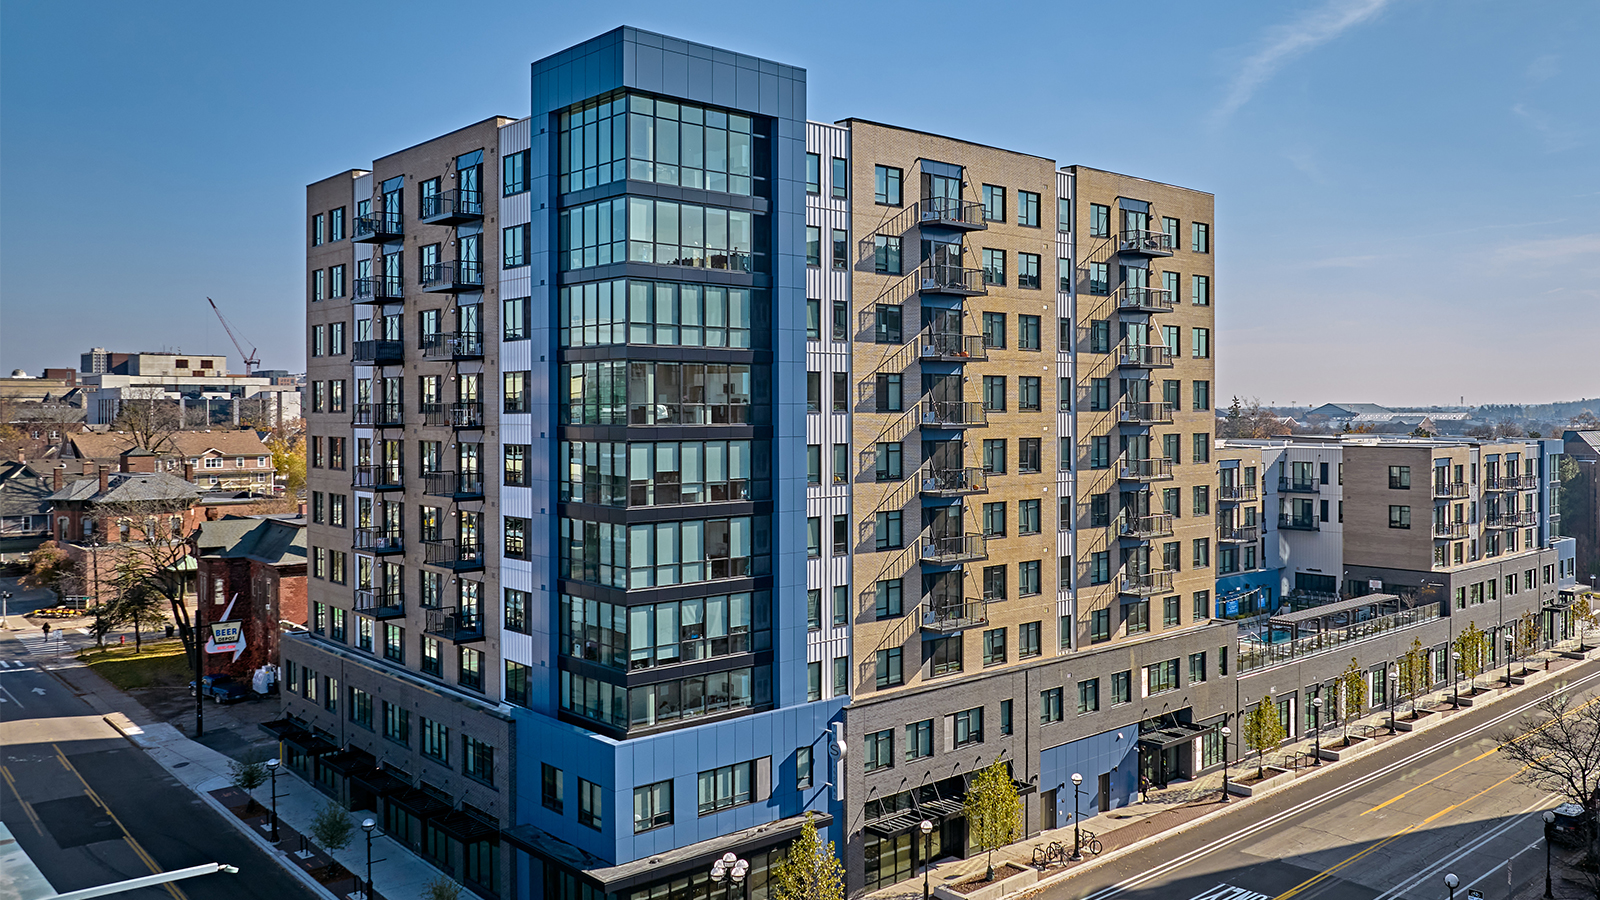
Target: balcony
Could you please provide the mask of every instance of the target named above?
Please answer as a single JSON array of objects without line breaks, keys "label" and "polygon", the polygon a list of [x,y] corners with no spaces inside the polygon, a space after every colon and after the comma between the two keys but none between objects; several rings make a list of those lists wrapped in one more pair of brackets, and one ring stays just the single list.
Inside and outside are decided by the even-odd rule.
[{"label": "balcony", "polygon": [[474,472],[460,473],[453,471],[424,472],[423,478],[424,486],[423,493],[428,496],[445,497],[455,500],[466,500],[481,499],[483,495],[483,483],[481,474]]},{"label": "balcony", "polygon": [[982,534],[956,534],[922,539],[920,549],[920,559],[925,564],[937,566],[955,566],[988,559],[987,540]]},{"label": "balcony", "polygon": [[924,227],[944,227],[968,231],[985,230],[987,226],[983,206],[980,202],[945,198],[929,198],[921,201],[919,205],[919,224]]},{"label": "balcony", "polygon": [[1171,291],[1164,289],[1127,285],[1118,286],[1113,296],[1118,310],[1127,312],[1156,313],[1171,312],[1175,306]]},{"label": "balcony", "polygon": [[1314,479],[1297,479],[1290,476],[1282,476],[1279,480],[1279,492],[1291,492],[1316,493],[1320,490],[1318,482]]},{"label": "balcony", "polygon": [[1465,539],[1468,535],[1468,525],[1464,522],[1435,522],[1433,526],[1433,536],[1438,539]]},{"label": "balcony", "polygon": [[1226,524],[1218,526],[1218,541],[1229,543],[1252,543],[1258,540],[1260,535],[1259,525],[1232,525]]},{"label": "balcony", "polygon": [[934,429],[957,429],[988,426],[987,413],[981,403],[968,401],[926,401],[920,405],[918,416],[920,427]]},{"label": "balcony", "polygon": [[424,629],[425,634],[457,644],[477,642],[484,639],[484,627],[482,614],[475,610],[459,610],[453,607],[426,610]]},{"label": "balcony", "polygon": [[429,334],[423,336],[423,355],[425,359],[459,361],[483,358],[483,341],[481,332],[453,332]]},{"label": "balcony", "polygon": [[1258,499],[1258,488],[1254,485],[1226,484],[1219,488],[1219,500],[1226,502],[1252,502]]},{"label": "balcony", "polygon": [[353,300],[354,304],[377,304],[403,301],[403,280],[397,276],[359,278],[355,280]]},{"label": "balcony", "polygon": [[352,361],[357,364],[386,365],[403,363],[403,343],[397,340],[358,340],[353,343]]},{"label": "balcony", "polygon": [[987,287],[983,281],[983,270],[944,264],[927,263],[919,267],[918,282],[918,290],[924,293],[949,294],[967,297],[987,295]]},{"label": "balcony", "polygon": [[1320,531],[1320,522],[1316,516],[1300,516],[1286,513],[1279,516],[1279,528],[1283,530]]},{"label": "balcony", "polygon": [[984,493],[988,492],[985,470],[978,467],[966,467],[962,468],[933,468],[922,478],[921,491],[926,498],[950,498]]},{"label": "balcony", "polygon": [[932,333],[921,336],[921,359],[925,362],[940,362],[961,363],[987,360],[987,350],[982,335],[965,335],[957,333]]},{"label": "balcony", "polygon": [[403,490],[402,467],[397,463],[377,465],[356,465],[353,470],[352,487],[357,490],[384,491]]},{"label": "balcony", "polygon": [[1171,404],[1163,402],[1137,401],[1122,401],[1118,408],[1118,424],[1122,425],[1145,426],[1163,424],[1169,424],[1173,421]]},{"label": "balcony", "polygon": [[1469,485],[1464,482],[1444,482],[1434,481],[1433,486],[1433,497],[1437,499],[1463,499],[1469,497]]},{"label": "balcony", "polygon": [[376,555],[386,555],[404,552],[403,538],[399,528],[380,528],[369,527],[355,529],[353,536],[353,550],[372,553]]},{"label": "balcony", "polygon": [[1147,345],[1124,342],[1118,346],[1118,365],[1122,367],[1151,369],[1172,367],[1174,363],[1171,350],[1163,344]]},{"label": "balcony", "polygon": [[923,631],[944,635],[956,633],[969,628],[980,627],[987,624],[987,604],[979,599],[960,602],[935,604],[931,601],[923,608],[921,626]]},{"label": "balcony", "polygon": [[352,422],[353,426],[370,427],[389,427],[403,425],[403,409],[400,403],[355,403],[353,409]]},{"label": "balcony", "polygon": [[1536,490],[1538,486],[1538,480],[1535,476],[1527,475],[1507,475],[1500,478],[1505,490]]},{"label": "balcony", "polygon": [[1486,517],[1485,523],[1488,528],[1495,529],[1508,529],[1526,527],[1534,527],[1537,523],[1537,514],[1531,511],[1519,512],[1512,511],[1493,514]]},{"label": "balcony", "polygon": [[1118,480],[1145,482],[1168,480],[1173,477],[1173,465],[1171,461],[1163,458],[1133,459],[1124,457],[1118,459]]},{"label": "balcony", "polygon": [[422,288],[425,292],[440,293],[457,293],[479,291],[483,290],[483,278],[481,262],[461,260],[427,265],[422,268]]},{"label": "balcony", "polygon": [[375,587],[373,588],[358,588],[354,593],[354,610],[358,613],[380,620],[400,618],[405,615],[404,591],[398,587]]},{"label": "balcony", "polygon": [[1117,252],[1121,254],[1151,257],[1167,257],[1173,255],[1175,247],[1172,236],[1166,233],[1141,229],[1126,229],[1119,234],[1117,244]]},{"label": "balcony", "polygon": [[450,427],[460,430],[482,429],[484,424],[483,405],[481,401],[462,401],[454,403],[426,403],[421,405],[425,425],[439,427]]},{"label": "balcony", "polygon": [[354,243],[366,243],[381,244],[400,240],[404,237],[401,213],[379,213],[374,215],[355,217],[352,237]]},{"label": "balcony", "polygon": [[1143,597],[1172,592],[1175,575],[1170,569],[1145,573],[1124,573],[1120,580],[1119,593]]},{"label": "balcony", "polygon": [[424,224],[441,225],[453,225],[482,220],[482,192],[453,189],[435,195],[421,198],[420,219]]},{"label": "balcony", "polygon": [[1173,516],[1168,513],[1142,516],[1120,516],[1118,520],[1118,531],[1119,537],[1138,540],[1144,540],[1173,534]]},{"label": "balcony", "polygon": [[458,571],[480,570],[484,568],[485,562],[482,543],[465,543],[450,538],[423,542],[425,564]]}]

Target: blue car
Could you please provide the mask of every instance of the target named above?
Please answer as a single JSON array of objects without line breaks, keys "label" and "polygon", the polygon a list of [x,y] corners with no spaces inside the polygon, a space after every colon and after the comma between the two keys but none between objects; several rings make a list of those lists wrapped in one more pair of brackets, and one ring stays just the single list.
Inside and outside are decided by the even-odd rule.
[{"label": "blue car", "polygon": [[[227,675],[206,675],[201,680],[201,695],[212,697],[217,704],[231,703],[249,698],[250,692],[248,686]],[[190,696],[195,694],[195,684],[190,681]]]}]

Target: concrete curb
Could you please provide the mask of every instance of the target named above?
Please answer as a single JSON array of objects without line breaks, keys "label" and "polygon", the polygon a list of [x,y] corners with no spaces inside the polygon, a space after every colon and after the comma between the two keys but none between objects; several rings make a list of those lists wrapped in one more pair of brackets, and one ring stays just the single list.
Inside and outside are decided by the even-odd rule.
[{"label": "concrete curb", "polygon": [[299,866],[286,860],[286,854],[272,845],[266,838],[255,833],[254,829],[238,818],[229,810],[208,793],[198,790],[193,790],[198,796],[261,848],[282,868],[290,872],[299,880],[319,895],[330,900],[346,900],[332,892],[318,882]]}]

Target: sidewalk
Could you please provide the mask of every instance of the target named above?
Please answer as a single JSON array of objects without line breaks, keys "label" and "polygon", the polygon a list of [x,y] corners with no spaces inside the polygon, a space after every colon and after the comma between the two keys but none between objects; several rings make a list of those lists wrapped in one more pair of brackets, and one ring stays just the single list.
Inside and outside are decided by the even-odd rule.
[{"label": "sidewalk", "polygon": [[[1176,832],[1201,825],[1212,816],[1255,798],[1233,795],[1226,806],[1220,800],[1224,779],[1221,770],[1146,792],[1141,802],[1082,819],[1082,831],[1094,834],[1104,847],[1097,857],[1083,850],[1084,861],[1051,866],[1041,871],[1039,882],[1022,893],[1033,893],[1088,867]],[[1473,706],[1492,704],[1557,675],[1580,661],[1561,657],[1559,648],[1545,652],[1552,657],[1547,671],[1541,658],[1530,659],[1523,685],[1504,686],[1504,671],[1495,683],[1491,673],[1477,677],[1480,693],[1473,698]],[[1062,827],[1044,831],[992,853],[995,867],[1007,862],[1023,867],[1031,867],[1033,850],[1058,840],[1070,852],[1075,838],[1072,822]],[[1266,763],[1293,769],[1294,777],[1288,784],[1326,772],[1341,771],[1339,762],[1324,761],[1319,767],[1291,761],[1310,757],[1315,741],[1310,737],[1285,744],[1266,758]],[[983,875],[989,862],[987,854],[977,853],[969,858],[938,861],[930,868],[929,881],[934,887]],[[1389,712],[1383,709],[1351,723],[1351,733],[1370,731],[1376,744],[1384,744],[1427,732],[1388,734]],[[917,900],[922,896],[923,874],[920,867],[913,878],[865,895],[873,900]],[[1255,772],[1257,764],[1253,757],[1230,761],[1229,778],[1236,779]],[[1448,689],[1430,692],[1417,700],[1420,705],[1438,701],[1449,707],[1453,693]],[[1323,748],[1344,734],[1342,724],[1323,728]],[[1562,891],[1561,867],[1558,862],[1555,893],[1558,898],[1569,896]],[[1444,721],[1461,710],[1448,709],[1436,714]],[[1543,897],[1543,881],[1529,897]],[[1578,880],[1567,884],[1571,897],[1590,895],[1571,892]],[[1592,646],[1584,658],[1592,658],[1596,651]],[[1485,693],[1484,684],[1499,684]],[[1256,796],[1281,790],[1281,785]]]},{"label": "sidewalk", "polygon": [[[288,869],[325,897],[348,900],[320,886],[306,871],[307,863],[326,862],[320,847],[311,859],[299,859],[294,851],[302,850],[299,835],[309,833],[315,813],[331,799],[297,776],[282,771],[276,780],[281,845],[273,848],[264,830],[238,818],[223,801],[230,791],[243,795],[231,786],[230,758],[185,736],[172,725],[164,722],[64,651],[60,660],[35,655],[38,666],[61,680],[118,731],[143,750],[175,778],[274,855]],[[374,894],[386,900],[412,900],[419,897],[428,884],[446,875],[382,833],[379,828],[372,843]],[[371,813],[362,811],[350,814],[358,828],[350,846],[332,854],[333,859],[350,872],[364,878],[366,870],[366,843],[358,823]],[[273,801],[267,784],[252,793],[256,802],[269,809]],[[13,629],[19,636],[38,629]]]}]

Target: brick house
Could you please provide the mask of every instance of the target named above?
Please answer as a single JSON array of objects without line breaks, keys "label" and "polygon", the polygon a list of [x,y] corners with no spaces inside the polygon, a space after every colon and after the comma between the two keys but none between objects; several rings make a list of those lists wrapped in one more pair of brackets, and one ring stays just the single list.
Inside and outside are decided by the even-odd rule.
[{"label": "brick house", "polygon": [[307,623],[306,582],[307,564],[304,517],[231,517],[203,523],[196,539],[198,592],[205,622],[241,621],[243,645],[237,652],[213,653],[207,659],[207,672],[229,674],[246,681],[265,664],[278,665],[280,624],[304,627]]},{"label": "brick house", "polygon": [[[182,477],[205,490],[234,489],[250,489],[260,492],[271,491],[276,473],[269,449],[253,429],[230,431],[178,431],[165,436],[154,449],[155,461],[151,471],[160,471]],[[106,465],[118,460],[123,453],[136,447],[133,436],[124,432],[87,432],[71,436],[64,456]]]},{"label": "brick house", "polygon": [[[205,518],[199,491],[193,484],[165,473],[152,471],[155,457],[135,449],[122,454],[117,471],[106,465],[83,465],[83,477],[68,481],[66,465],[52,469],[52,493],[49,497],[52,536],[78,564],[83,575],[83,595],[98,600],[112,600],[115,590],[110,584],[118,563],[126,552],[138,553],[145,564],[174,571],[184,579],[188,552],[184,536],[191,534]],[[126,550],[122,545],[136,545],[135,550]]]}]

